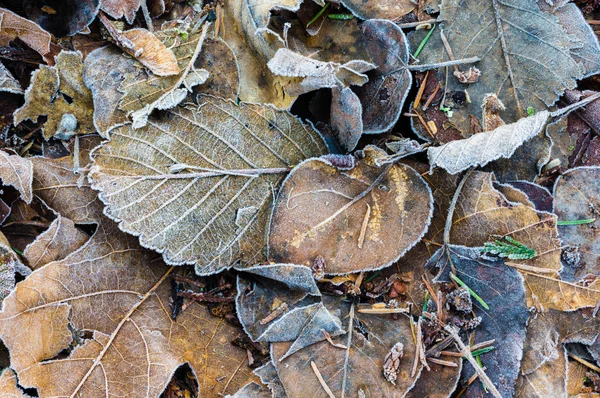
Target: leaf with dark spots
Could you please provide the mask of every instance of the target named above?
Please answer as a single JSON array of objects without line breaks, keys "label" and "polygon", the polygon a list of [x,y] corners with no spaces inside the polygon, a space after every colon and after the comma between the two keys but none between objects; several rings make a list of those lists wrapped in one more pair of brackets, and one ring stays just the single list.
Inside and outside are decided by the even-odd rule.
[{"label": "leaf with dark spots", "polygon": [[[324,159],[309,160],[294,169],[282,187],[273,212],[269,237],[269,256],[276,261],[288,261],[309,266],[317,256],[322,256],[326,263],[326,274],[337,274],[382,268],[394,262],[419,241],[426,231],[433,211],[431,192],[419,174],[407,165],[397,164],[377,165],[378,160],[383,160],[384,152],[370,145],[364,151],[365,156],[355,168],[347,171],[339,170]],[[336,240],[330,239],[331,235],[340,237]]]},{"label": "leaf with dark spots", "polygon": [[265,343],[289,341],[294,342],[284,357],[290,355],[306,346],[325,340],[325,332],[334,337],[344,333],[338,318],[329,313],[321,302],[321,294],[314,280],[311,269],[301,266],[290,264],[270,264],[244,269],[242,274],[238,275],[236,305],[238,316],[245,330],[253,340]]},{"label": "leaf with dark spots", "polygon": [[[481,258],[481,252],[476,248],[469,248],[462,246],[449,245],[446,249],[440,249],[441,253],[447,250],[456,271],[456,275],[486,303],[490,309],[486,309],[477,301],[473,300],[474,311],[476,315],[481,317],[481,323],[475,331],[475,337],[474,344],[489,340],[495,339],[494,350],[481,356],[481,360],[487,369],[486,373],[503,396],[512,396],[514,392],[514,384],[517,378],[526,334],[526,327],[529,316],[525,295],[525,289],[522,276],[516,269],[505,266],[502,261]],[[484,392],[480,382],[470,384],[464,396],[469,397],[481,397]],[[471,364],[464,364],[461,380],[464,386],[475,372]],[[438,277],[442,281],[449,282],[452,280]]]}]

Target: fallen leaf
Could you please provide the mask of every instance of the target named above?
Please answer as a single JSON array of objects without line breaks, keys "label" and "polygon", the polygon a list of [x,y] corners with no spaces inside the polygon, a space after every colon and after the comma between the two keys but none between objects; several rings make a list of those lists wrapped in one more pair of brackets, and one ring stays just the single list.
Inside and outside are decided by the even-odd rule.
[{"label": "fallen leaf", "polygon": [[527,272],[523,272],[528,292],[528,305],[543,309],[554,309],[562,311],[573,311],[582,308],[595,307],[600,299],[600,287],[595,284],[588,287],[559,279],[555,277]]},{"label": "fallen leaf", "polygon": [[469,138],[450,142],[441,146],[428,148],[428,157],[431,167],[442,167],[451,174],[455,174],[475,166],[483,166],[495,160],[502,158],[510,158],[521,145],[541,133],[550,116],[547,111],[541,111],[532,116],[520,120],[512,124],[501,126],[494,130],[476,134]]},{"label": "fallen leaf", "polygon": [[412,11],[415,7],[415,3],[410,0],[343,0],[340,2],[355,15],[360,18],[365,19],[386,19],[395,21]]},{"label": "fallen leaf", "polygon": [[[369,74],[369,82],[356,90],[361,101],[363,109],[362,117],[364,128],[364,134],[378,134],[390,130],[398,120],[408,93],[412,85],[412,73],[407,69],[409,58],[409,46],[405,35],[397,25],[389,21],[376,19],[366,21],[362,24],[361,29],[367,43],[367,50],[373,62],[378,67],[375,71]],[[380,1],[370,1],[371,5],[380,6],[388,13],[387,19],[392,19],[389,14],[393,11],[394,7],[400,7],[403,1],[396,0],[387,5]],[[364,6],[369,7],[369,3],[362,2]],[[412,5],[410,1],[404,2]]]},{"label": "fallen leaf", "polygon": [[567,281],[576,282],[587,274],[599,275],[600,271],[600,241],[598,230],[600,223],[600,186],[597,182],[600,178],[600,167],[578,167],[567,171],[557,179],[554,188],[554,211],[558,217],[559,221],[570,221],[595,220],[581,225],[562,225],[558,227],[560,237],[565,247],[562,258],[564,267],[560,277]]},{"label": "fallen leaf", "polygon": [[[234,391],[256,378],[245,365],[247,354],[229,343],[240,332],[222,319],[214,317],[200,304],[192,304],[173,321],[168,310],[170,293],[170,268],[163,264],[155,253],[140,248],[136,238],[120,232],[110,220],[105,220],[85,246],[64,260],[51,263],[33,273],[17,286],[16,290],[6,299],[0,317],[0,335],[11,353],[11,366],[17,372],[21,386],[37,388],[41,396],[64,395],[94,397],[103,397],[112,392],[125,396],[141,396],[158,397],[177,368],[187,362],[197,376],[201,396],[214,397]],[[56,356],[72,344],[73,348],[67,357]],[[83,331],[89,331],[89,336],[80,337]],[[227,382],[218,383],[223,376]]]},{"label": "fallen leaf", "polygon": [[[425,233],[430,222],[433,208],[431,192],[419,174],[407,165],[393,164],[379,167],[375,164],[385,153],[373,146],[365,148],[365,157],[351,170],[341,170],[325,158],[316,159],[303,163],[292,171],[282,188],[274,208],[269,236],[269,256],[276,261],[286,261],[310,266],[317,255],[325,258],[327,274],[339,274],[384,268],[393,263],[418,242]],[[329,239],[330,235],[339,237],[335,240]]]},{"label": "fallen leaf", "polygon": [[11,41],[18,38],[43,57],[47,62],[54,63],[51,56],[51,45],[52,35],[33,22],[21,17],[14,13],[4,8],[0,8],[0,39]]},{"label": "fallen leaf", "polygon": [[340,146],[347,152],[354,150],[359,141],[363,131],[363,124],[362,119],[363,109],[360,100],[350,87],[340,88],[335,87],[330,91],[332,92],[331,109],[331,126],[335,136]]},{"label": "fallen leaf", "polygon": [[448,398],[457,387],[459,382],[463,364],[462,358],[452,357],[448,357],[443,360],[456,364],[456,367],[445,366],[429,362],[430,370],[422,369],[421,374],[413,387],[405,396],[407,398],[420,398],[424,397],[431,398]]},{"label": "fallen leaf", "polygon": [[80,52],[63,51],[55,58],[56,66],[50,67],[43,65],[33,73],[31,83],[25,94],[25,104],[14,113],[14,125],[28,119],[37,121],[39,116],[47,116],[47,120],[44,124],[42,130],[46,139],[58,134],[61,139],[70,138],[75,132],[82,133],[90,133],[95,131],[92,118],[93,102],[91,92],[85,85],[82,78],[83,66],[82,56]]},{"label": "fallen leaf", "polygon": [[0,376],[0,393],[2,397],[9,398],[29,398],[30,396],[25,394],[17,385],[17,379],[15,374],[13,370],[8,368],[3,370]]},{"label": "fallen leaf", "polygon": [[11,155],[4,151],[0,151],[0,178],[4,185],[9,185],[18,190],[22,198],[27,204],[31,203],[33,196],[32,191],[33,169],[32,162],[28,159],[15,155]]},{"label": "fallen leaf", "polygon": [[133,24],[136,14],[141,5],[141,2],[146,0],[101,0],[100,5],[101,10],[105,12],[112,17],[116,19],[125,18],[129,24]]},{"label": "fallen leaf", "polygon": [[226,398],[271,398],[273,397],[272,393],[269,389],[265,388],[259,384],[253,382],[246,385],[239,390],[233,395],[227,395]]},{"label": "fallen leaf", "polygon": [[35,270],[53,261],[59,260],[63,259],[83,245],[90,237],[75,226],[72,221],[62,216],[58,215],[47,230],[37,237],[35,241],[28,245],[23,253],[28,265],[31,269]]},{"label": "fallen leaf", "polygon": [[215,39],[207,37],[203,45],[203,50],[198,57],[194,66],[198,70],[207,70],[209,75],[207,81],[201,86],[196,88],[195,92],[207,94],[228,99],[236,100],[238,96],[240,83],[237,61],[230,47],[220,38]]},{"label": "fallen leaf", "polygon": [[[34,0],[25,7],[25,15],[40,26],[57,37],[72,36],[86,29],[95,19],[100,7],[100,0],[66,0],[56,1]],[[49,9],[44,7],[48,7],[52,12],[45,12]]]},{"label": "fallen leaf", "polygon": [[[513,0],[509,2],[498,2],[494,0],[476,1],[443,0],[439,19],[443,21],[443,32],[456,59],[478,56],[482,59],[476,66],[482,72],[479,81],[466,87],[452,75],[441,87],[447,86],[448,93],[468,91],[470,101],[453,109],[452,123],[465,133],[469,131],[470,115],[478,115],[487,93],[495,93],[507,108],[501,115],[506,123],[513,123],[526,115],[525,108],[532,107],[539,112],[554,104],[563,90],[574,88],[577,80],[585,76],[585,68],[571,51],[581,46],[578,38],[567,34],[559,18],[541,11],[535,1]],[[449,60],[448,55],[440,35],[441,29],[432,35],[419,57],[421,63],[429,64]],[[426,32],[417,31],[410,36],[413,46],[419,45]],[[578,12],[575,19],[583,20],[582,14]],[[440,70],[440,76],[445,74],[445,70]]]},{"label": "fallen leaf", "polygon": [[15,285],[15,272],[18,270],[22,270],[24,267],[14,251],[13,251],[9,242],[4,235],[0,231],[0,304],[13,289]]},{"label": "fallen leaf", "polygon": [[553,197],[549,190],[546,188],[534,183],[526,181],[511,181],[506,184],[508,184],[525,194],[530,202],[534,205],[535,209],[539,211],[549,212],[553,212]]},{"label": "fallen leaf", "polygon": [[[481,356],[487,374],[502,396],[512,396],[514,392],[514,385],[518,375],[529,314],[525,298],[525,289],[522,277],[516,269],[505,266],[501,260],[490,260],[481,258],[481,252],[476,248],[469,248],[462,246],[449,245],[439,251],[447,250],[452,259],[456,275],[488,305],[489,309],[484,308],[478,301],[473,300],[473,309],[476,315],[481,317],[481,324],[476,328],[474,344],[495,339],[494,350]],[[469,397],[482,397],[484,392],[480,382],[470,384],[464,396]],[[475,372],[472,366],[468,363],[463,367],[461,379],[463,386]],[[439,274],[437,280],[445,282],[451,282],[447,275]]]},{"label": "fallen leaf", "polygon": [[329,313],[321,301],[321,294],[313,278],[311,268],[289,264],[270,264],[244,269],[244,273],[238,275],[237,284],[238,294],[236,298],[236,309],[240,322],[252,340],[266,343],[290,341],[294,342],[284,357],[284,358],[310,345],[326,339],[324,332],[328,333],[333,338],[345,333],[338,318]]},{"label": "fallen leaf", "polygon": [[20,84],[12,75],[1,62],[0,65],[0,92],[6,92],[16,94],[23,94],[24,92]]},{"label": "fallen leaf", "polygon": [[198,274],[207,274],[229,267],[238,259],[244,266],[253,265],[265,259],[266,231],[273,194],[291,168],[305,159],[325,153],[327,149],[318,133],[289,114],[272,108],[246,104],[236,106],[233,102],[211,97],[198,97],[198,107],[190,105],[171,110],[166,118],[151,118],[147,129],[134,129],[127,125],[113,130],[110,140],[93,153],[94,161],[90,174],[94,188],[101,191],[101,199],[107,204],[106,213],[120,222],[120,228],[139,237],[142,244],[162,252],[167,262],[172,264],[195,263]]},{"label": "fallen leaf", "polygon": [[179,74],[180,71],[178,65],[177,60],[173,52],[164,45],[154,34],[143,28],[137,28],[121,32],[123,37],[133,43],[133,48],[122,46],[123,50],[136,58],[141,63],[157,76],[169,76]]},{"label": "fallen leaf", "polygon": [[[337,348],[327,341],[312,345],[280,361],[283,354],[287,352],[292,343],[274,343],[271,347],[272,357],[288,396],[303,396],[309,390],[316,396],[326,396],[322,385],[317,378],[310,363],[314,362],[324,381],[336,397],[343,396],[353,397],[360,396],[360,390],[366,396],[376,397],[403,396],[415,383],[421,370],[411,377],[411,372],[415,356],[415,343],[408,318],[403,316],[395,321],[384,315],[369,315],[357,313],[352,305],[339,299],[337,303],[327,307],[340,309],[342,314],[341,318],[348,334],[333,339],[333,343],[345,345],[347,349]],[[403,357],[400,362],[397,378],[395,385],[385,379],[383,375],[384,359],[396,343],[403,343]]]},{"label": "fallen leaf", "polygon": [[286,398],[285,390],[278,375],[276,367],[274,365],[272,360],[266,364],[259,368],[255,369],[254,373],[259,376],[262,383],[267,386],[271,390],[272,394],[272,398]]}]

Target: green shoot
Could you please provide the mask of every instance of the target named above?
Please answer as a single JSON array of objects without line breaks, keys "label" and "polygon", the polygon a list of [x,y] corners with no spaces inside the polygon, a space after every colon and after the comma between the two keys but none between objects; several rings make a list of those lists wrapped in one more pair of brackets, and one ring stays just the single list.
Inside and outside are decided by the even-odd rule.
[{"label": "green shoot", "polygon": [[[484,367],[482,362],[479,356],[476,356],[475,358],[480,367],[482,368]],[[487,387],[484,382],[481,382],[482,386],[486,393],[488,392]]]},{"label": "green shoot", "polygon": [[422,317],[425,318],[424,314],[427,310],[427,305],[429,298],[429,293],[427,290],[426,292],[423,305],[422,312]]},{"label": "green shoot", "polygon": [[453,115],[453,111],[450,109],[452,108],[440,106],[440,108],[439,109],[445,113],[448,118],[451,118]]},{"label": "green shoot", "polygon": [[429,32],[426,36],[422,41],[415,52],[413,56],[415,58],[417,58],[430,38],[432,34],[436,27],[436,25],[433,25]]},{"label": "green shoot", "polygon": [[355,17],[351,14],[329,14],[328,17],[329,19],[338,20],[351,20]]},{"label": "green shoot", "polygon": [[472,354],[474,357],[478,357],[480,355],[491,351],[495,349],[495,347],[493,346],[489,346],[491,347],[488,347],[473,351]]},{"label": "green shoot", "polygon": [[378,276],[381,272],[381,270],[380,270],[376,272],[375,273],[365,280],[365,282],[370,282]]},{"label": "green shoot", "polygon": [[580,225],[592,223],[597,220],[595,219],[597,218],[590,218],[592,219],[572,220],[557,221],[557,225],[561,226]]},{"label": "green shoot", "polygon": [[566,148],[570,151],[572,151],[576,148],[574,147],[576,146],[572,145]]},{"label": "green shoot", "polygon": [[484,253],[488,253],[496,255],[501,258],[507,258],[512,260],[527,259],[533,258],[537,255],[536,251],[508,236],[505,236],[504,241],[500,240],[496,240],[495,242],[486,242],[481,250]]},{"label": "green shoot", "polygon": [[18,254],[22,256],[24,255],[23,252],[11,246],[11,249]]},{"label": "green shoot", "polygon": [[452,273],[450,273],[451,278],[458,284],[463,287],[467,289],[471,296],[479,302],[486,310],[490,310],[490,308],[486,302],[479,296],[468,286],[461,280],[455,275]]},{"label": "green shoot", "polygon": [[528,106],[527,111],[528,116],[533,116],[535,113],[535,109],[533,107],[529,107]]},{"label": "green shoot", "polygon": [[326,3],[316,15],[307,23],[306,28],[307,28],[319,18],[325,11],[328,7],[329,7],[330,3]]}]

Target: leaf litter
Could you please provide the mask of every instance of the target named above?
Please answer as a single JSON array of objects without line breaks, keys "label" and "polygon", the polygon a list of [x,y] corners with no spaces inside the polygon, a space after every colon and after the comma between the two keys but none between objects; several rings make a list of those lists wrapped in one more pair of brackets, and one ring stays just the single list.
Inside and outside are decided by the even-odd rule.
[{"label": "leaf litter", "polygon": [[592,4],[519,0],[338,2],[285,0],[214,1],[89,1],[21,9],[9,1],[0,11],[0,155],[0,314],[1,362],[0,388],[3,396],[262,397],[332,397],[571,396],[600,392],[598,304],[600,300],[598,230],[600,143],[599,88],[600,53]]}]

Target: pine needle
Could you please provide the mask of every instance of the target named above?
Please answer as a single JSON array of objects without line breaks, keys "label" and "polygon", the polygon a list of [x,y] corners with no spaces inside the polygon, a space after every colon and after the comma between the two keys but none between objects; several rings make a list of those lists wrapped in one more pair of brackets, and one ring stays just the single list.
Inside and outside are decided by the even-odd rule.
[{"label": "pine needle", "polygon": [[557,225],[560,226],[580,225],[592,223],[596,221],[596,218],[590,218],[592,219],[572,220],[557,221]]},{"label": "pine needle", "polygon": [[415,52],[413,56],[415,58],[417,58],[430,38],[437,25],[433,25],[429,32],[426,36],[422,41]]},{"label": "pine needle", "polygon": [[495,240],[495,242],[486,242],[481,250],[482,252],[496,255],[501,258],[506,258],[514,260],[527,259],[534,258],[538,253],[533,249],[506,235],[502,240]]}]

